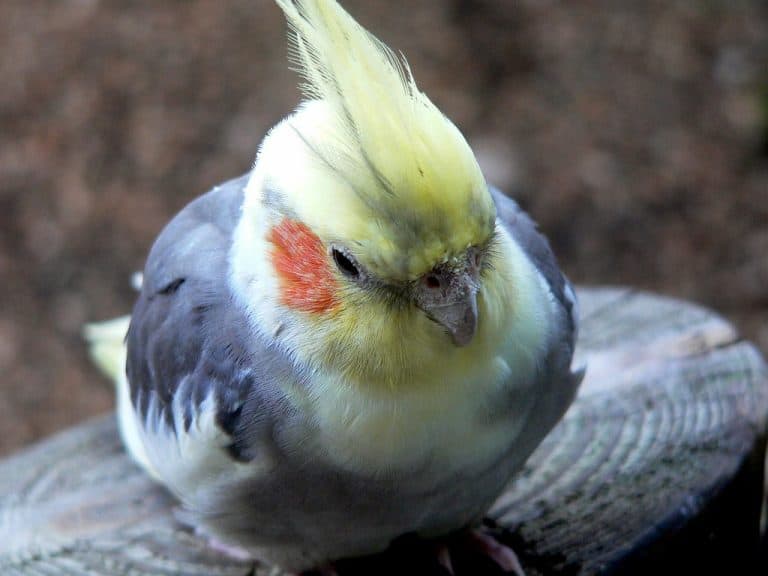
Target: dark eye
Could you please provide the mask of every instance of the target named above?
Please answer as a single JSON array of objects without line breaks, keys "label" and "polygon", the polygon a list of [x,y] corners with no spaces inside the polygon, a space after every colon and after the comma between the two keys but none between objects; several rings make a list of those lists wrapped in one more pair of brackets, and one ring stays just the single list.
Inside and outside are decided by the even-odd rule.
[{"label": "dark eye", "polygon": [[358,268],[351,258],[349,257],[340,250],[333,248],[332,251],[332,255],[335,263],[339,270],[347,277],[355,279],[360,276],[360,272]]}]

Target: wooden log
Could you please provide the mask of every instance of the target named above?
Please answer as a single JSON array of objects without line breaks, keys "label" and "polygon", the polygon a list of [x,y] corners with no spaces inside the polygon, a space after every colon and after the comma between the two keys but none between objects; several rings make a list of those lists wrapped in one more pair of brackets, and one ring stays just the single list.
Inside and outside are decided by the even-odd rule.
[{"label": "wooden log", "polygon": [[[690,304],[624,289],[581,289],[582,326],[578,355],[589,363],[588,373],[575,403],[489,513],[518,552],[529,576],[540,574],[612,574],[657,573],[663,568],[713,574],[712,568],[726,566],[729,573],[746,574],[758,556],[760,504],[763,496],[764,433],[768,411],[768,369],[753,345],[739,340],[732,326],[713,313]],[[0,463],[0,573],[4,576],[79,575],[269,575],[269,568],[224,558],[174,520],[174,501],[128,460],[118,438],[113,416],[89,422],[44,441]],[[391,573],[398,550],[384,557],[340,564],[341,573]],[[482,567],[461,565],[458,572],[479,574]]]}]

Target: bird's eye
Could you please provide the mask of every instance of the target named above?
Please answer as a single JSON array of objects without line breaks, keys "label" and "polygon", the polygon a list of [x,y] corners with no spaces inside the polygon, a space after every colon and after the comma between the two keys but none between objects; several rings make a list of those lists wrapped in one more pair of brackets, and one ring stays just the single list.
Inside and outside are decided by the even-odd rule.
[{"label": "bird's eye", "polygon": [[339,270],[347,277],[355,279],[360,276],[360,272],[358,268],[351,258],[338,249],[334,248],[332,250],[332,255],[335,263]]}]

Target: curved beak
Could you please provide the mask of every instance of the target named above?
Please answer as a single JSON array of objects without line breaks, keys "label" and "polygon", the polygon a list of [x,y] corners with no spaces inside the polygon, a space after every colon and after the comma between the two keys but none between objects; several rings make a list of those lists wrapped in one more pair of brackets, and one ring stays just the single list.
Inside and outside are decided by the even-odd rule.
[{"label": "curved beak", "polygon": [[446,328],[455,346],[465,346],[469,344],[477,331],[478,319],[477,294],[479,289],[479,270],[474,252],[470,250],[465,257],[456,263],[449,263],[438,266],[418,280],[414,293],[414,301],[427,315],[431,319]]}]

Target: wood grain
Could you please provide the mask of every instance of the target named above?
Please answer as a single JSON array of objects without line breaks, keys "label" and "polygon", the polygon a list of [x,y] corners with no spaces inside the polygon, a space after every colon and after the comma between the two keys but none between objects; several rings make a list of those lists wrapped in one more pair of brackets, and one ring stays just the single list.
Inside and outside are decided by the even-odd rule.
[{"label": "wood grain", "polygon": [[[626,289],[580,289],[582,325],[577,357],[590,366],[575,404],[492,509],[490,516],[509,531],[529,574],[594,574],[632,571],[658,542],[678,542],[673,537],[700,520],[721,501],[726,512],[716,518],[731,533],[757,534],[764,443],[762,439],[768,413],[768,369],[753,346],[740,340],[730,324],[708,310],[685,303]],[[224,558],[174,521],[173,500],[151,482],[123,453],[112,416],[89,422],[51,438],[0,463],[0,574],[5,576],[82,575],[241,575],[270,573],[270,569]],[[723,500],[723,495],[738,491],[738,503],[758,483],[757,501],[733,521],[727,514],[742,505]]]}]

